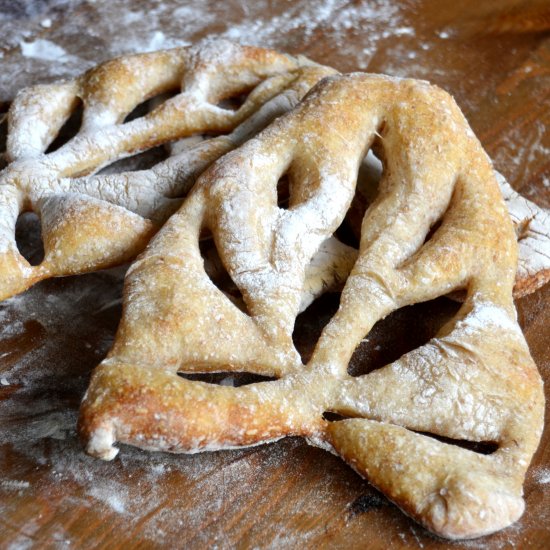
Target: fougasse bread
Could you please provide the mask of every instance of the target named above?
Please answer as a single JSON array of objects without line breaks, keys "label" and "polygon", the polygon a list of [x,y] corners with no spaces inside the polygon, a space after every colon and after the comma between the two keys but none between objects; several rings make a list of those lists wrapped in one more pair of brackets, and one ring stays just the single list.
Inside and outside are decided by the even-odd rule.
[{"label": "fougasse bread", "polygon": [[[12,103],[8,115],[9,128],[5,158],[7,165],[0,173],[0,300],[21,292],[36,282],[51,277],[84,273],[123,263],[135,257],[172,212],[176,210],[199,174],[215,159],[234,148],[279,115],[290,109],[319,79],[337,71],[316,64],[302,56],[295,57],[267,49],[242,46],[223,40],[205,42],[196,46],[121,57],[104,63],[73,80],[56,84],[38,85],[21,91]],[[102,168],[122,158],[187,137],[205,134],[213,138],[172,148],[173,154],[149,169],[111,174],[94,174]],[[15,226],[20,213],[34,211],[40,218],[45,255],[39,265],[31,265],[19,252],[15,238]],[[56,150],[49,149],[64,124],[82,106],[82,121],[75,136]],[[141,116],[127,120],[128,115],[144,101],[163,94],[155,107]],[[243,105],[232,105],[229,99],[245,96]]]},{"label": "fougasse bread", "polygon": [[[499,530],[517,520],[525,509],[521,485],[542,433],[544,404],[542,382],[517,321],[513,293],[518,261],[517,237],[492,165],[455,102],[445,91],[421,81],[357,73],[329,76],[316,85],[299,105],[205,170],[184,202],[130,268],[125,281],[123,315],[112,349],[94,372],[80,411],[79,429],[89,454],[111,460],[118,452],[115,441],[150,450],[186,453],[251,446],[294,434],[337,454],[410,516],[436,534],[452,539],[473,538]],[[352,353],[376,322],[397,309],[458,291],[466,296],[459,311],[430,341],[378,370],[354,378],[347,371]],[[339,308],[323,330],[308,364],[303,364],[292,338],[297,313],[338,279],[344,281]],[[358,250],[345,245],[334,236],[353,202],[360,165],[371,147],[383,164],[382,180],[363,217]],[[242,295],[242,303],[236,303],[208,276],[200,240],[211,234],[221,263]],[[227,387],[179,377],[177,373],[247,372],[276,378],[239,387]],[[487,455],[455,444],[462,441],[494,443],[495,451]],[[279,181],[288,180],[288,203],[282,206],[278,196]],[[337,413],[339,420],[328,422],[326,412]]]}]

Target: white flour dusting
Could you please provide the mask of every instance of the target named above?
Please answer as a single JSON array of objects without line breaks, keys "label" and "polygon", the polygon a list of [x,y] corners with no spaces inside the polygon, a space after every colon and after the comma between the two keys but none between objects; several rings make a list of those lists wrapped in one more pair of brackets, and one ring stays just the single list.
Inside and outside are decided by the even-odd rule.
[{"label": "white flour dusting", "polygon": [[[414,37],[414,29],[402,23],[399,6],[389,0],[351,2],[347,0],[327,0],[272,3],[265,0],[241,3],[241,11],[231,4],[208,0],[175,6],[170,2],[121,0],[114,5],[110,2],[90,2],[83,8],[77,3],[66,0],[58,0],[54,3],[62,9],[54,17],[42,9],[28,19],[14,19],[12,13],[0,11],[0,21],[3,25],[3,35],[0,41],[0,53],[6,52],[9,58],[0,77],[0,100],[12,98],[16,90],[33,83],[74,76],[98,62],[124,53],[149,51],[191,44],[201,38],[220,36],[246,44],[302,52],[303,46],[321,32],[337,57],[349,65],[349,69],[366,69],[379,44],[391,37],[388,28],[396,28],[391,36],[405,39]],[[361,35],[361,41],[349,39]]]},{"label": "white flour dusting", "polygon": [[51,41],[43,39],[38,39],[31,42],[22,41],[20,44],[22,56],[26,57],[48,61],[52,61],[60,63],[64,63],[69,60],[70,57],[64,49]]},{"label": "white flour dusting", "polygon": [[539,484],[543,485],[550,484],[550,468],[546,468],[542,467],[544,468],[539,468],[535,473],[535,478]]},{"label": "white flour dusting", "polygon": [[26,489],[30,487],[30,482],[22,480],[17,480],[7,479],[0,481],[0,486],[5,489],[10,489],[17,490]]},{"label": "white flour dusting", "polygon": [[[224,528],[239,522],[243,504],[253,498],[258,509],[283,502],[286,514],[306,519],[310,534],[327,532],[327,526],[316,524],[316,509],[321,509],[334,494],[319,487],[330,482],[325,475],[306,502],[294,501],[291,494],[271,502],[279,487],[265,484],[275,472],[299,480],[310,465],[301,461],[302,442],[292,440],[249,451],[232,451],[189,457],[144,452],[125,447],[116,461],[108,464],[85,456],[75,436],[76,409],[92,367],[100,361],[111,343],[115,327],[108,314],[120,306],[121,271],[89,275],[84,285],[81,278],[46,282],[23,295],[0,303],[0,356],[1,366],[0,391],[12,392],[0,407],[0,425],[9,417],[11,428],[0,433],[0,452],[8,448],[28,474],[40,467],[40,483],[30,483],[15,471],[0,479],[0,514],[10,510],[18,494],[32,491],[45,500],[51,487],[60,486],[67,493],[58,512],[66,518],[75,504],[95,507],[129,533],[142,520],[143,538],[158,545],[165,541],[180,540],[182,545],[197,546],[213,540],[200,538],[205,526],[216,532],[221,548],[229,533]],[[0,101],[10,99],[22,86],[74,76],[105,59],[125,53],[187,45],[206,35],[217,34],[247,43],[301,52],[321,61],[328,46],[334,64],[343,70],[368,69],[380,50],[389,57],[383,69],[393,74],[443,80],[452,78],[452,63],[426,64],[422,55],[433,46],[402,18],[401,8],[389,0],[349,2],[334,0],[284,2],[277,5],[266,0],[241,3],[242,9],[235,13],[235,5],[211,0],[174,6],[172,2],[95,2],[79,3],[68,0],[52,0],[48,2],[13,2],[8,13],[0,11],[2,30],[0,49],[4,69],[0,74]],[[525,167],[549,152],[543,146],[544,126],[542,121],[533,124],[529,147],[516,146],[524,141],[525,128],[510,129],[509,139],[497,152],[497,161],[516,182],[528,175]],[[279,524],[260,527],[266,547],[291,547],[297,543],[287,517],[281,515]],[[521,521],[491,544],[491,548],[513,547],[524,526]],[[536,481],[545,489],[550,482],[549,468],[536,470]],[[62,529],[48,542],[66,548],[70,543]],[[21,534],[13,548],[33,547],[33,539]],[[32,520],[26,524],[25,534],[34,537],[42,525]],[[487,548],[483,540],[455,544],[460,548]],[[440,30],[438,38],[450,44],[451,30]],[[191,498],[195,504],[195,513],[182,514]],[[315,47],[317,33],[323,34],[322,50]],[[411,51],[409,43],[417,39],[421,51]],[[457,73],[455,79],[468,85],[468,79]],[[51,17],[45,6],[58,9]],[[24,19],[16,10],[26,10]],[[200,533],[190,540],[191,532]]]}]

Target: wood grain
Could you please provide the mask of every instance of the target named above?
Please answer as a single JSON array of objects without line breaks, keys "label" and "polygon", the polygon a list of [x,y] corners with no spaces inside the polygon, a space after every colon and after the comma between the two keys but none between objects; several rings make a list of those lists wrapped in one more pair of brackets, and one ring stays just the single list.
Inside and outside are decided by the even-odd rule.
[{"label": "wood grain", "polygon": [[[93,368],[110,346],[120,314],[120,296],[124,268],[83,276],[47,281],[0,306],[0,548],[374,548],[448,548],[449,544],[426,533],[338,459],[295,438],[252,449],[187,456],[176,456],[124,448],[111,464],[86,457],[74,431],[75,414]],[[453,93],[496,165],[516,189],[543,206],[550,207],[550,49],[550,12],[547,1],[409,0],[290,2],[230,2],[120,1],[117,8],[106,2],[36,2],[0,3],[3,36],[0,40],[0,105],[4,106],[21,86],[69,76],[105,58],[143,46],[171,46],[215,33],[306,55],[344,71],[363,70],[428,79]],[[445,298],[399,311],[377,325],[366,343],[354,354],[352,369],[364,373],[427,340],[454,310],[455,304]],[[550,548],[550,431],[547,427],[525,483],[527,509],[522,519],[510,528],[487,538],[451,545],[455,548]],[[517,302],[519,319],[547,388],[547,414],[550,401],[550,285]],[[296,341],[305,357],[309,354],[321,327],[336,307],[337,297],[324,297],[297,322]],[[31,220],[26,220],[22,239],[37,239]],[[48,41],[64,51],[56,50],[39,40]]]}]

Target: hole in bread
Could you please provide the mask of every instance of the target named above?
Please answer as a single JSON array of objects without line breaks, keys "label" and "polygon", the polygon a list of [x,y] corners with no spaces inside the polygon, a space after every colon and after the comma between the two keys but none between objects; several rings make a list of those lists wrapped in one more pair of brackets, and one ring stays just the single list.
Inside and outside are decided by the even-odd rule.
[{"label": "hole in bread", "polygon": [[116,161],[102,168],[97,174],[118,174],[124,172],[129,172],[141,170],[148,170],[160,162],[168,158],[169,154],[165,147],[161,146],[156,147]]},{"label": "hole in bread", "polygon": [[144,116],[151,112],[165,102],[179,93],[179,89],[175,89],[170,92],[165,92],[158,94],[146,99],[137,105],[131,112],[127,114],[123,121],[123,125],[127,123]]},{"label": "hole in bread", "polygon": [[303,363],[306,364],[310,359],[316,344],[324,328],[329,322],[338,309],[340,300],[341,293],[337,292],[323,294],[315,300],[314,300],[310,306],[297,316],[292,336],[294,344],[301,357]]},{"label": "hole in bread", "polygon": [[[435,221],[432,223],[427,232],[422,243],[406,258],[396,267],[400,269],[404,268],[409,265],[414,263],[423,252],[423,247],[427,244],[437,235],[438,231],[442,226],[449,212],[453,207],[454,202],[451,195],[450,200],[440,213]],[[456,191],[456,186],[453,193],[453,195]]]},{"label": "hole in bread", "polygon": [[59,149],[77,135],[81,127],[82,122],[83,110],[82,101],[78,99],[78,105],[60,129],[56,137],[50,144],[46,150],[46,155]]},{"label": "hole in bread", "polygon": [[210,384],[233,387],[239,387],[256,383],[276,380],[276,378],[264,376],[246,372],[226,372],[204,373],[192,373],[178,372],[177,375],[191,381],[199,381]]},{"label": "hole in bread", "polygon": [[290,179],[288,175],[289,174],[285,174],[279,178],[277,185],[277,204],[279,208],[284,209],[289,209],[290,191]]},{"label": "hole in bread", "polygon": [[441,227],[443,220],[444,215],[443,215],[431,226],[426,236],[423,244],[425,244],[432,239],[437,230]]},{"label": "hole in bread", "polygon": [[[489,455],[497,451],[499,447],[498,443],[491,441],[475,441],[450,438],[429,432],[410,430],[412,432],[421,435],[429,437],[445,444],[452,445],[484,455]],[[339,422],[345,420],[357,418],[366,418],[359,415],[342,414],[334,411],[328,410],[322,414],[323,419],[328,422]]]},{"label": "hole in bread", "polygon": [[325,411],[322,415],[322,416],[325,421],[332,422],[336,422],[352,418],[354,418],[350,416],[346,416],[332,411]]},{"label": "hole in bread", "polygon": [[[363,218],[365,209],[363,209],[359,202],[354,198],[346,216],[339,227],[337,229],[334,234],[340,241],[349,246],[356,249],[359,249],[360,241],[360,231],[362,218]],[[358,213],[358,210],[362,210],[362,213]]]},{"label": "hole in bread", "polygon": [[368,334],[356,348],[348,365],[348,373],[352,376],[361,376],[383,367],[395,361],[407,353],[422,346],[434,337],[447,321],[451,319],[462,305],[445,297],[439,297],[437,299],[404,307],[393,312],[385,318],[377,322]]},{"label": "hole in bread", "polygon": [[344,243],[355,248],[359,248],[362,222],[368,207],[375,199],[378,193],[379,185],[383,171],[383,167],[382,163],[370,149],[369,151],[359,166],[355,194],[349,209],[342,223],[334,234]]},{"label": "hole in bread", "polygon": [[199,240],[199,249],[204,262],[204,268],[207,275],[215,286],[239,309],[244,313],[249,314],[241,292],[227,271],[218,253],[214,240],[211,236],[205,236]]},{"label": "hole in bread", "polygon": [[249,90],[242,93],[223,98],[217,102],[216,106],[221,109],[228,111],[235,112],[239,110],[244,104],[249,96],[250,90]]},{"label": "hole in bread", "polygon": [[373,149],[376,149],[379,153],[381,149],[381,144],[379,145],[380,138],[376,137],[374,141],[373,148],[369,150],[361,163],[359,167],[357,182],[357,192],[363,197],[364,201],[367,206],[373,202],[378,194],[379,186],[384,170],[384,165]]},{"label": "hole in bread", "polygon": [[308,362],[314,346],[324,328],[336,312],[339,306],[342,289],[357,258],[357,251],[345,245],[334,237],[323,242],[311,260],[305,271],[305,278],[300,307],[301,312],[296,319],[293,332],[293,341],[299,352],[303,362]]},{"label": "hole in bread", "polygon": [[456,446],[484,455],[490,455],[497,451],[499,447],[498,443],[490,441],[475,441],[455,439],[428,432],[424,432],[411,430],[420,435],[426,436],[443,443]]},{"label": "hole in bread", "polygon": [[15,234],[16,244],[21,255],[33,266],[40,264],[44,258],[44,249],[41,232],[41,226],[39,217],[33,212],[25,212],[19,215],[16,225]]}]

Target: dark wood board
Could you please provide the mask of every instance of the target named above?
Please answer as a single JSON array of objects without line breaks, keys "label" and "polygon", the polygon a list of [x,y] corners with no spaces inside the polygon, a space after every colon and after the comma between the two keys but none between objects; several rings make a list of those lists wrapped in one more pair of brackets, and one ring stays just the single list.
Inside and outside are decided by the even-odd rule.
[{"label": "dark wood board", "polygon": [[[294,438],[246,450],[183,456],[143,452],[126,446],[110,464],[86,456],[75,434],[76,413],[91,372],[110,347],[119,318],[123,267],[105,272],[47,281],[0,305],[0,548],[375,548],[550,548],[550,427],[546,430],[525,482],[527,509],[522,519],[509,529],[482,539],[454,544],[435,538],[405,516],[336,457]],[[303,54],[344,71],[365,70],[427,79],[452,92],[492,159],[514,188],[543,207],[550,207],[550,40],[550,4],[546,1],[493,0],[315,1],[204,2],[150,1],[16,0],[0,2],[0,108],[5,108],[20,87],[74,75],[102,60],[126,52],[176,46],[214,35]],[[449,300],[445,298],[397,312],[375,328],[369,342],[357,357],[360,368],[382,363],[426,340],[457,307]],[[550,389],[550,284],[517,302],[519,320],[546,385]],[[334,308],[334,299],[326,296],[301,319],[295,336],[304,354],[310,350],[319,326]],[[33,240],[33,233],[22,232],[22,240]]]}]

